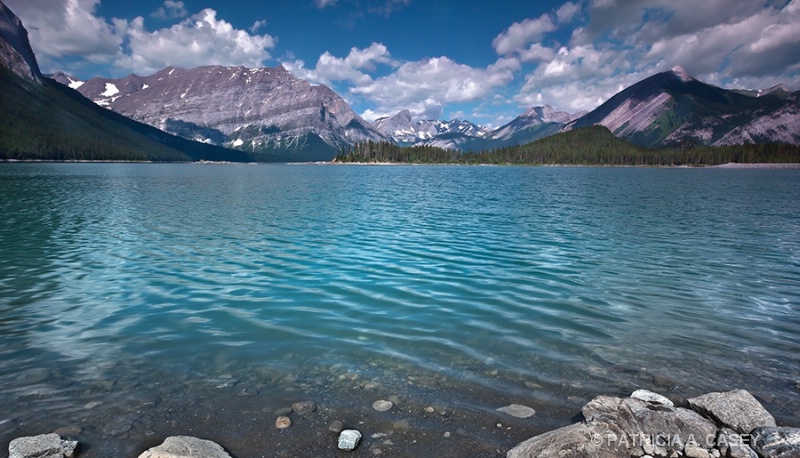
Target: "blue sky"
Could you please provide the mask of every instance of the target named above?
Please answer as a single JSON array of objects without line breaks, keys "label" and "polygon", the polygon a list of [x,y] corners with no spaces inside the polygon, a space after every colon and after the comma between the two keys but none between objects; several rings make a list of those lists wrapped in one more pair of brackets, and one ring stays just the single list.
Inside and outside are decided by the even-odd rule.
[{"label": "blue sky", "polygon": [[3,0],[23,20],[44,73],[63,70],[84,80],[94,76],[118,77],[133,73],[149,75],[168,65],[190,68],[205,65],[284,66],[298,77],[331,87],[368,121],[408,108],[416,118],[465,119],[496,128],[533,106],[547,104],[564,111],[591,110],[623,88],[657,72],[681,66],[698,79],[727,88],[765,88],[782,83],[794,90],[800,89],[800,0],[593,0],[547,1],[296,0],[286,1],[154,0]]}]

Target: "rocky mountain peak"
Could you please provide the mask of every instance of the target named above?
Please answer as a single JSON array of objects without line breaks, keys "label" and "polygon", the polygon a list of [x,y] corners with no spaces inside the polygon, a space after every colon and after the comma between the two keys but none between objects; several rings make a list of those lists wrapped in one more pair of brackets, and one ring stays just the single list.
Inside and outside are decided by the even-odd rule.
[{"label": "rocky mountain peak", "polygon": [[683,82],[687,82],[692,80],[695,79],[691,77],[680,65],[676,66],[671,69],[671,73],[673,74],[679,79]]},{"label": "rocky mountain peak", "polygon": [[120,79],[94,78],[79,86],[77,90],[98,104],[134,119],[186,138],[254,152],[280,153],[286,160],[327,160],[332,158],[341,147],[365,140],[381,141],[389,139],[353,112],[347,103],[327,86],[311,84],[294,76],[282,66],[258,68],[214,66],[189,69],[167,67],[150,76],[131,75]]},{"label": "rocky mountain peak", "polygon": [[0,0],[0,65],[2,65],[21,77],[39,82],[43,76],[40,71],[29,41],[27,31],[22,24],[19,18]]}]

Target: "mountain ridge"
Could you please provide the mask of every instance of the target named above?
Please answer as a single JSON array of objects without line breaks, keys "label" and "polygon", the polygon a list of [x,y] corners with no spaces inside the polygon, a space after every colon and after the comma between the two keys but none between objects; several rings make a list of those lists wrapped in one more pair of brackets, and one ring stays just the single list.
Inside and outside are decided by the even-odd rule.
[{"label": "mountain ridge", "polygon": [[254,161],[254,157],[240,152],[194,142],[171,135],[97,106],[75,91],[42,75],[30,46],[27,33],[21,21],[0,1],[0,101],[0,160],[72,160],[183,161],[201,160]]},{"label": "mountain ridge", "polygon": [[129,75],[123,78],[95,78],[82,82],[63,74],[58,79],[72,85],[82,94],[97,104],[170,133],[198,141],[256,153],[281,150],[293,160],[306,161],[330,160],[341,147],[365,140],[384,141],[388,138],[357,115],[342,98],[327,86],[311,84],[294,76],[282,66],[254,68],[211,65],[190,69],[167,67],[149,76]]},{"label": "mountain ridge", "polygon": [[373,122],[376,128],[393,139],[398,145],[411,146],[423,145],[465,151],[472,151],[510,146],[526,143],[558,132],[569,122],[585,114],[585,112],[574,114],[556,110],[548,104],[533,107],[503,126],[493,130],[479,126],[469,121],[456,119],[450,121],[434,120],[423,120],[413,121],[410,110],[404,109],[392,116],[380,118]]},{"label": "mountain ridge", "polygon": [[655,147],[690,147],[696,145],[723,146],[744,143],[768,143],[772,142],[800,144],[800,123],[796,116],[800,111],[800,92],[785,94],[780,85],[755,94],[725,89],[705,83],[688,75],[682,68],[676,67],[671,70],[655,74],[624,89],[584,116],[569,123],[564,130],[596,125],[605,126],[616,136],[642,146]]}]

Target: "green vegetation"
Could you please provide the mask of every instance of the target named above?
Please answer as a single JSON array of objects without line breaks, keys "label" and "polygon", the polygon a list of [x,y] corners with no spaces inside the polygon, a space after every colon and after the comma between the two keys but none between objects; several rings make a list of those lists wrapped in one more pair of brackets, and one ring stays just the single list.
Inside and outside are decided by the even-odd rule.
[{"label": "green vegetation", "polygon": [[428,146],[402,147],[389,143],[366,142],[357,144],[350,148],[342,149],[335,159],[336,162],[356,162],[365,163],[376,162],[430,164],[509,164],[532,165],[591,165],[636,166],[716,165],[730,162],[753,163],[800,163],[800,146],[776,144],[743,145],[720,147],[697,147],[683,150],[667,149],[651,149],[637,146],[615,137],[607,128],[600,126],[591,126],[547,137],[525,145],[508,147],[490,151],[464,153]]}]

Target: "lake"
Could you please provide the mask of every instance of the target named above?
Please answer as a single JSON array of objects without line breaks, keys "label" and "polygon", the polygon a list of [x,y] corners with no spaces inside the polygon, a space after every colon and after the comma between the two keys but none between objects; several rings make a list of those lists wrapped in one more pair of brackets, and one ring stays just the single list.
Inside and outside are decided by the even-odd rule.
[{"label": "lake", "polygon": [[[0,447],[16,437],[55,431],[81,441],[84,457],[135,456],[171,435],[192,435],[217,441],[238,458],[269,456],[500,456],[523,439],[578,420],[582,404],[599,394],[626,396],[636,388],[650,389],[678,401],[710,391],[748,388],[782,424],[800,425],[800,420],[800,231],[800,170],[639,168],[277,165],[271,164],[40,164],[0,164]],[[354,453],[336,452],[336,436],[327,426],[337,419],[365,434],[364,441]],[[305,416],[291,415],[294,425],[282,431],[273,426],[277,416],[297,401],[315,401],[317,411]],[[516,419],[495,410],[512,402],[535,408],[532,419]],[[390,412],[376,412],[371,406],[379,398],[396,402]]]}]

